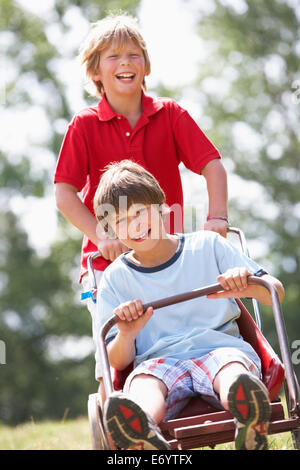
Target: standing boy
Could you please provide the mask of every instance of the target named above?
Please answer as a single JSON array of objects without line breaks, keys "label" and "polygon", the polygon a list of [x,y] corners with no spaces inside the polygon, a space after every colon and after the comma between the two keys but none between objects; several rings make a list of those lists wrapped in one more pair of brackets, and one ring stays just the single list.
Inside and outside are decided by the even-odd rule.
[{"label": "standing boy", "polygon": [[[93,211],[93,198],[104,168],[107,164],[127,158],[140,164],[155,176],[166,194],[166,200],[172,211],[166,223],[168,232],[182,231],[183,194],[178,166],[181,161],[189,169],[204,176],[206,180],[209,199],[209,209],[208,220],[204,228],[217,231],[226,237],[227,222],[227,187],[226,174],[217,150],[186,111],[173,100],[163,98],[153,99],[145,94],[145,78],[150,72],[150,63],[145,43],[133,19],[124,15],[109,17],[95,24],[82,49],[82,61],[86,67],[86,74],[94,90],[94,94],[101,97],[99,104],[79,112],[72,120],[64,139],[58,161],[55,175],[57,207],[73,225],[83,232],[81,276],[84,286],[88,291],[87,260],[90,253],[100,250],[103,255],[95,260],[96,277],[98,282],[107,266],[126,249],[123,243],[105,236],[101,231],[97,230],[97,223]],[[96,306],[90,300],[88,304],[93,318],[93,332],[97,330]],[[98,353],[96,351],[96,378],[101,377]],[[78,195],[81,191],[83,196],[82,201]]]},{"label": "standing boy", "polygon": [[[165,195],[154,177],[140,166],[128,160],[111,165],[103,176],[95,195],[94,207],[98,220],[131,250],[119,256],[105,271],[100,284],[99,315],[100,324],[105,323],[113,313],[121,319],[108,333],[108,355],[111,366],[118,370],[123,370],[134,361],[135,368],[125,382],[124,394],[117,393],[108,398],[104,411],[106,425],[116,446],[127,449],[166,449],[167,445],[156,425],[163,420],[174,418],[193,396],[200,394],[205,399],[230,410],[236,420],[236,449],[267,449],[267,435],[270,407],[267,389],[260,380],[261,374],[260,359],[250,345],[241,338],[236,320],[241,315],[234,298],[243,297],[254,297],[264,304],[271,304],[270,293],[262,286],[248,285],[247,278],[251,275],[262,276],[273,284],[282,300],[285,293],[281,283],[219,235],[209,231],[201,231],[187,235],[166,233],[163,224]],[[162,308],[155,312],[150,306],[144,314],[142,304],[215,283],[217,279],[223,290],[215,294]]]}]

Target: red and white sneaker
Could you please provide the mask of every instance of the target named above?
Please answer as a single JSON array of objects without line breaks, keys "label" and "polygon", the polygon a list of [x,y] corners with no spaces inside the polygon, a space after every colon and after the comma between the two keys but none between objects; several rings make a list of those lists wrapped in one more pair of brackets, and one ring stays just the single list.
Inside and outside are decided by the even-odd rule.
[{"label": "red and white sneaker", "polygon": [[136,450],[169,450],[170,446],[161,434],[160,430],[153,420],[133,401],[124,394],[119,392],[114,392],[105,403],[104,408],[104,424],[117,448],[121,449]]},{"label": "red and white sneaker", "polygon": [[238,376],[229,389],[228,400],[229,408],[236,420],[236,425],[235,446],[237,450],[268,450],[268,441],[267,439],[268,427],[271,411],[268,392],[265,386],[259,379],[252,375],[248,374],[243,374]]}]

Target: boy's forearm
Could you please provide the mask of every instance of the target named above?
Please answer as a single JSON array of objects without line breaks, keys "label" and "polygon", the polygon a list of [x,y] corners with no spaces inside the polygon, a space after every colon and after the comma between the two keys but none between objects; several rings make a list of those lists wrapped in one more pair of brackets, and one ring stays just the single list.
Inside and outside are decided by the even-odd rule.
[{"label": "boy's forearm", "polygon": [[57,207],[69,221],[83,233],[97,246],[99,242],[96,231],[97,227],[97,221],[96,219],[78,197],[76,188],[64,183],[57,183],[55,186],[55,194]]},{"label": "boy's forearm", "polygon": [[226,172],[223,165],[219,159],[214,159],[207,163],[207,165],[203,169],[201,173],[206,179],[207,188],[209,200],[209,215],[217,217],[228,217],[228,200],[227,177]]},{"label": "boy's forearm", "polygon": [[[264,305],[271,305],[271,297],[269,291],[265,287],[254,285],[249,285],[244,293],[244,296],[257,299],[258,301]],[[279,298],[281,303],[285,295],[284,290],[282,283],[277,279],[269,275],[265,275],[261,277],[269,282],[276,288]]]},{"label": "boy's forearm", "polygon": [[[225,273],[225,274],[218,276],[218,280],[224,290],[220,290],[220,291],[213,294],[209,294],[207,297],[211,299],[232,298],[255,298],[261,303],[265,305],[271,305],[271,296],[268,289],[262,286],[258,285],[250,284],[246,283],[246,286],[239,275],[232,276],[232,268]],[[280,303],[282,302],[284,295],[284,289],[280,281],[272,276],[268,275],[265,275],[261,277],[267,281],[274,286],[277,291]],[[251,274],[248,272],[249,276]]]},{"label": "boy's forearm", "polygon": [[125,369],[128,365],[132,363],[134,359],[136,354],[135,343],[135,337],[127,335],[123,335],[119,332],[113,340],[109,343],[108,348],[108,356],[110,365],[117,370],[121,370]]}]

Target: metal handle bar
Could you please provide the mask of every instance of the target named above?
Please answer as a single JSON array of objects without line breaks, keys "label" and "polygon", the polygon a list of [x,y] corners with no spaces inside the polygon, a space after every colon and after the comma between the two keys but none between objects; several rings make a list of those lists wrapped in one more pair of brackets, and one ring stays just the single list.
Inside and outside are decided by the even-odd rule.
[{"label": "metal handle bar", "polygon": [[[299,413],[299,388],[294,373],[288,344],[288,340],[284,321],[278,294],[276,288],[269,282],[260,278],[250,276],[248,279],[248,285],[256,285],[264,287],[270,292],[274,318],[282,359],[285,369],[286,379],[291,401],[293,407],[291,411],[292,413],[296,411]],[[151,302],[143,305],[144,312],[151,305],[154,310],[174,304],[217,292],[223,289],[219,283],[212,285]],[[105,342],[105,338],[110,329],[120,320],[118,316],[112,316],[103,326],[100,333],[100,344],[103,374],[105,390],[107,398],[113,392],[113,388],[107,351]]]},{"label": "metal handle bar", "polygon": [[[241,247],[243,254],[249,257],[250,258],[249,250],[248,249],[246,239],[241,229],[234,227],[229,227],[226,232],[229,232],[234,233],[238,235]],[[257,299],[252,299],[252,302],[255,319],[257,326],[258,327],[261,332],[262,330],[262,323],[260,310],[259,305],[259,301],[258,303]]]},{"label": "metal handle bar", "polygon": [[93,299],[96,300],[95,293],[97,290],[97,285],[96,278],[93,266],[93,260],[101,256],[101,251],[97,251],[90,254],[87,260],[87,266],[89,279],[91,291],[93,296]]}]

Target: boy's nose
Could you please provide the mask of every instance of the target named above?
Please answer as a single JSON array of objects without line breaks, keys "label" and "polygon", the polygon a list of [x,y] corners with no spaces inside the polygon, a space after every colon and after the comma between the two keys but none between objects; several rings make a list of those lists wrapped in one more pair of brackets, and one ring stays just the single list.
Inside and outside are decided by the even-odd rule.
[{"label": "boy's nose", "polygon": [[120,64],[123,65],[127,65],[130,61],[130,57],[127,55],[122,55],[121,57]]}]

